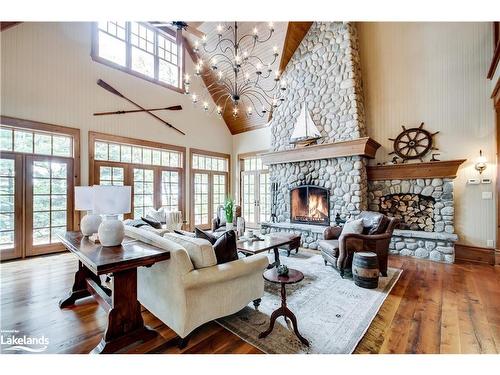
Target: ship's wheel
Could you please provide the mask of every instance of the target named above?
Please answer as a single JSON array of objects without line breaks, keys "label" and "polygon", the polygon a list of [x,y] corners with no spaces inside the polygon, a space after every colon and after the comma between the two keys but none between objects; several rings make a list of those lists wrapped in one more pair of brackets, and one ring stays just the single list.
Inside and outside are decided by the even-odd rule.
[{"label": "ship's wheel", "polygon": [[388,139],[394,142],[394,151],[389,154],[395,154],[405,162],[406,160],[419,159],[423,162],[423,158],[430,150],[437,150],[439,149],[433,146],[433,136],[440,132],[431,133],[423,128],[424,124],[423,121],[419,127],[406,129],[406,127],[402,126],[403,130],[395,139],[391,138]]}]

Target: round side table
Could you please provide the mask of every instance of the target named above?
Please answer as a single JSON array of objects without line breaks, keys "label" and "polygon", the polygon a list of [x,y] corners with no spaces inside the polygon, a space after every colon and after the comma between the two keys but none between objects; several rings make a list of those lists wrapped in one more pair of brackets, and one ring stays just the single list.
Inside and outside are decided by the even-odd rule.
[{"label": "round side table", "polygon": [[288,308],[286,304],[286,285],[297,283],[303,280],[304,276],[302,272],[290,268],[287,276],[279,276],[275,267],[264,272],[263,277],[266,280],[273,283],[281,283],[281,307],[274,311],[271,316],[269,328],[265,331],[259,334],[259,338],[264,338],[272,332],[276,320],[280,315],[290,319],[292,323],[294,332],[299,339],[304,345],[309,346],[309,342],[298,332],[297,320],[295,316]]}]

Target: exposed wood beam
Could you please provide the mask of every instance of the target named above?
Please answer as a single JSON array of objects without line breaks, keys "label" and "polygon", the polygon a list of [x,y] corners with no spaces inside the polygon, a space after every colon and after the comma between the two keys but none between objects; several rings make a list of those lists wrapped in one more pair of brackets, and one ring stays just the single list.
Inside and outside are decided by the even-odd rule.
[{"label": "exposed wood beam", "polygon": [[290,60],[298,47],[309,30],[313,22],[289,22],[283,46],[279,68],[280,72],[283,72],[286,68]]},{"label": "exposed wood beam", "polygon": [[0,22],[0,31],[4,31],[21,23],[23,22]]}]

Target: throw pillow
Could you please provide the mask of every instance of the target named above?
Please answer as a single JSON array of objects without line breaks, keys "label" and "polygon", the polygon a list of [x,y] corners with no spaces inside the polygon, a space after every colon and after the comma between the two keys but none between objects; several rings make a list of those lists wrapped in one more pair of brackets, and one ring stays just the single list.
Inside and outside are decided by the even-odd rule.
[{"label": "throw pillow", "polygon": [[196,237],[195,233],[190,232],[182,230],[174,230],[173,232],[180,235],[194,238]]},{"label": "throw pillow", "polygon": [[361,234],[363,231],[363,219],[354,219],[352,220],[348,220],[344,225],[341,233],[340,238],[345,235],[350,233],[354,233]]},{"label": "throw pillow", "polygon": [[133,220],[129,219],[123,222],[125,226],[126,225],[131,226],[137,228],[144,226],[149,226],[149,224],[140,219]]},{"label": "throw pillow", "polygon": [[166,214],[165,209],[166,208],[162,207],[157,210],[153,209],[150,209],[147,211],[146,218],[154,220],[163,224],[166,222]]},{"label": "throw pillow", "polygon": [[213,246],[217,260],[217,264],[221,264],[233,261],[238,260],[238,256],[236,240],[236,233],[232,230],[227,231],[219,237]]},{"label": "throw pillow", "polygon": [[162,229],[162,226],[160,222],[150,218],[147,218],[141,217],[142,220],[151,226],[156,229]]},{"label": "throw pillow", "polygon": [[217,239],[217,238],[210,233],[204,231],[196,227],[195,228],[195,237],[198,238],[206,239],[207,240],[213,245],[216,243]]}]

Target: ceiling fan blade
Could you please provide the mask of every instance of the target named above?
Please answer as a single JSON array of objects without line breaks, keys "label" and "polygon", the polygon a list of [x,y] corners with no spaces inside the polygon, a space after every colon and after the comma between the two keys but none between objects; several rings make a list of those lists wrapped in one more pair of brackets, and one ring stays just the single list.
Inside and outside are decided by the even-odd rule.
[{"label": "ceiling fan blade", "polygon": [[185,30],[189,33],[199,38],[203,38],[205,35],[206,34],[196,28],[189,25],[188,25]]}]

